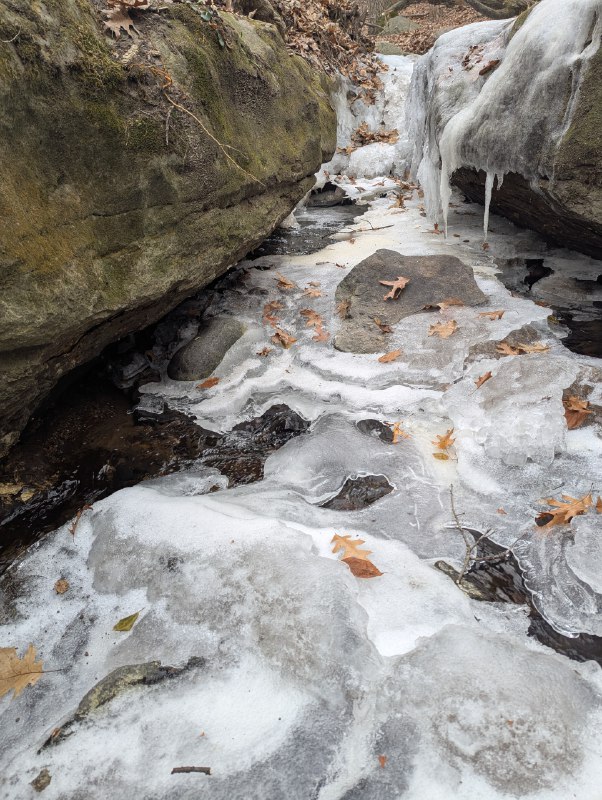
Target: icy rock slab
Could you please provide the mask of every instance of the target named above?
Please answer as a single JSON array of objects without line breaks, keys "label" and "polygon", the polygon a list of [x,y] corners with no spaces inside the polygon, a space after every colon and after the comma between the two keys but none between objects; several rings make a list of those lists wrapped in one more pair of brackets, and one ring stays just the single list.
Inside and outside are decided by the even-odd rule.
[{"label": "icy rock slab", "polygon": [[569,128],[581,79],[600,44],[601,19],[599,15],[599,0],[543,0],[531,10],[520,27],[514,27],[514,21],[479,23],[452,31],[440,37],[433,48],[417,65],[408,106],[408,116],[415,145],[413,168],[424,189],[428,214],[435,220],[441,215],[446,222],[451,192],[450,184],[453,173],[463,165],[487,172],[485,220],[483,225],[487,231],[488,208],[496,175],[499,185],[505,173],[517,173],[535,184],[541,175],[553,178],[551,166],[556,145]]},{"label": "icy rock slab", "polygon": [[[394,251],[381,249],[362,261],[350,271],[337,287],[335,299],[337,303],[349,302],[348,316],[343,321],[337,334],[335,345],[338,350],[365,353],[382,351],[385,339],[374,321],[375,317],[388,325],[394,325],[407,316],[421,312],[424,308],[451,298],[459,300],[461,304],[470,306],[484,303],[486,298],[475,282],[472,270],[460,260],[452,256],[404,256]],[[395,301],[383,299],[391,288],[380,284],[380,280],[393,281],[399,276],[409,278],[409,282]]]}]

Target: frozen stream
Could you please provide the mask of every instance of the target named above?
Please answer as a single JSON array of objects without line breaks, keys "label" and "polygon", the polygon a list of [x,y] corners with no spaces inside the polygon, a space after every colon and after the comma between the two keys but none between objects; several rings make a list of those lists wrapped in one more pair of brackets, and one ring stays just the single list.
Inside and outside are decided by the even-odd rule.
[{"label": "frozen stream", "polygon": [[[220,383],[210,388],[168,379],[143,389],[219,433],[284,403],[312,424],[267,459],[263,481],[232,489],[216,470],[203,467],[143,483],[101,501],[83,515],[73,536],[66,525],[34,547],[2,578],[5,618],[0,628],[2,644],[23,651],[33,642],[48,672],[13,701],[2,699],[0,796],[13,800],[32,797],[31,781],[45,768],[51,776],[44,798],[207,798],[211,800],[428,800],[517,798],[599,800],[602,768],[601,674],[596,662],[573,662],[527,637],[527,606],[473,601],[433,564],[440,558],[460,568],[465,546],[451,519],[450,486],[463,524],[514,548],[539,611],[560,633],[602,635],[601,518],[593,508],[567,526],[543,529],[534,524],[544,498],[602,494],[602,437],[596,420],[567,431],[562,402],[564,389],[602,406],[600,361],[567,351],[548,308],[510,293],[496,277],[496,259],[542,258],[559,271],[567,261],[587,272],[595,265],[583,256],[549,249],[539,238],[493,216],[489,224],[489,249],[482,249],[482,210],[452,197],[446,239],[426,221],[420,194],[373,172],[380,145],[369,145],[365,154],[371,178],[339,179],[350,195],[370,199],[370,211],[312,255],[267,255],[241,264],[207,312],[212,316],[233,315],[247,326],[214,373]],[[392,326],[378,353],[343,352],[333,346],[343,324],[334,292],[355,266],[381,248],[408,256],[455,256],[472,269],[483,303],[413,313]],[[350,479],[384,475],[393,490],[367,507],[349,511],[323,507]],[[331,549],[334,534],[361,538],[382,576],[358,579]],[[287,349],[271,341],[275,328],[262,320],[266,304],[276,301],[277,326],[297,340]],[[505,340],[545,344],[544,351],[502,357],[495,346]],[[434,457],[435,439],[453,428],[455,441],[445,461]],[[301,311],[310,308],[321,316],[327,335],[317,342]],[[454,319],[458,328],[448,339],[428,335],[432,325]],[[130,632],[113,631],[116,621],[139,610],[140,615]],[[211,774],[170,774],[173,766],[210,766]],[[412,63],[399,59],[394,80],[407,80]],[[410,435],[394,444],[387,432],[396,422]],[[123,668],[78,708],[86,693],[116,669]],[[399,349],[403,354],[389,363],[378,362],[379,355]],[[400,147],[385,153],[392,165],[404,159]],[[58,577],[70,583],[61,596],[52,589]],[[493,375],[478,390],[474,382],[489,371]],[[279,289],[278,273],[295,286]],[[500,320],[482,315],[503,309]]]}]

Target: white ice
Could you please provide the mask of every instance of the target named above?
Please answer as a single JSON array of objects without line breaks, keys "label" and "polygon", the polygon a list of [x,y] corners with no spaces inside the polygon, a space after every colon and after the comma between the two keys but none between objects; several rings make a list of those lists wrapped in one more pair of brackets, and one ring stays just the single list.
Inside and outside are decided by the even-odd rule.
[{"label": "white ice", "polygon": [[[511,172],[521,174],[536,187],[540,178],[548,178],[553,192],[553,153],[570,124],[581,80],[590,59],[599,48],[602,25],[600,0],[542,0],[530,13],[521,26],[515,29],[513,20],[478,23],[448,32],[439,38],[432,50],[419,61],[415,70],[407,113],[414,146],[413,167],[425,191],[427,210],[431,219],[447,222],[453,172],[464,165],[487,173],[487,196],[489,200],[496,176],[499,185],[505,174]],[[491,71],[480,74],[487,65],[499,61],[499,65]],[[486,202],[484,227],[488,227],[488,206]]]}]

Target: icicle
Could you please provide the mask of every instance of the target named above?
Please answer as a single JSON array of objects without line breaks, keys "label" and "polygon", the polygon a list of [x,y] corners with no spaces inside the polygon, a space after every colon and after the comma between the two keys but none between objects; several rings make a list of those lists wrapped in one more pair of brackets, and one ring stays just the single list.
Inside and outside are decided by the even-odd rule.
[{"label": "icicle", "polygon": [[485,207],[483,224],[484,234],[484,241],[487,242],[488,233],[489,215],[490,205],[495,177],[495,173],[488,170],[485,185]]}]

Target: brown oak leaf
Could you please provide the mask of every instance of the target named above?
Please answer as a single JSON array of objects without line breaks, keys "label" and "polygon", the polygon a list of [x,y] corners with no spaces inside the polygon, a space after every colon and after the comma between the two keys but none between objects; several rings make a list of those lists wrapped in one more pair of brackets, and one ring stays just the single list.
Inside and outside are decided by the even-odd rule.
[{"label": "brown oak leaf", "polygon": [[450,320],[446,322],[438,322],[430,326],[429,329],[428,336],[436,335],[445,339],[450,337],[457,329],[457,324],[455,320]]},{"label": "brown oak leaf", "polygon": [[378,358],[378,362],[383,363],[389,363],[394,361],[401,357],[402,353],[402,350],[398,349],[389,352],[383,355]]},{"label": "brown oak leaf", "polygon": [[380,280],[379,283],[384,286],[390,286],[391,288],[389,292],[384,297],[385,300],[389,299],[394,300],[398,297],[409,282],[410,279],[399,275],[395,281],[386,281]]},{"label": "brown oak leaf", "polygon": [[563,401],[565,417],[568,429],[571,430],[581,427],[589,415],[593,413],[589,408],[589,402],[573,395]]},{"label": "brown oak leaf", "polygon": [[548,529],[557,525],[569,524],[574,517],[580,515],[584,514],[593,503],[592,495],[590,494],[580,498],[576,498],[562,494],[562,500],[557,500],[553,498],[547,498],[544,502],[551,507],[537,516],[536,521],[540,527]]},{"label": "brown oak leaf", "polygon": [[290,334],[280,328],[276,327],[274,335],[271,337],[271,341],[275,344],[280,345],[287,350],[289,348],[298,340]]},{"label": "brown oak leaf", "polygon": [[493,311],[483,312],[479,313],[479,317],[485,318],[489,318],[491,320],[498,320],[502,318],[505,314],[505,310],[499,310]]},{"label": "brown oak leaf", "polygon": [[477,389],[479,388],[487,381],[492,377],[492,373],[493,372],[489,371],[479,377],[478,378],[475,382]]}]

